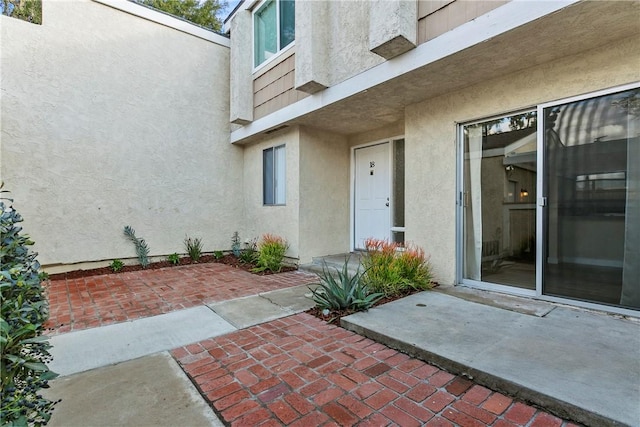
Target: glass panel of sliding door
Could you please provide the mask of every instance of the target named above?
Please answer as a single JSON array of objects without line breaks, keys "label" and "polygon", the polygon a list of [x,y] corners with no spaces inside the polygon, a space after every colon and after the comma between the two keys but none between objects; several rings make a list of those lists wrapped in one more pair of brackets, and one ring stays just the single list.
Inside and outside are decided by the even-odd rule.
[{"label": "glass panel of sliding door", "polygon": [[463,152],[463,279],[468,279],[534,290],[536,273],[536,217],[537,135],[536,112],[532,111],[501,118],[462,126]]},{"label": "glass panel of sliding door", "polygon": [[546,230],[545,235],[543,271],[543,294],[640,310],[640,144],[638,135],[640,131],[640,88],[543,108],[545,136],[544,137],[545,191],[547,198],[544,220]]}]

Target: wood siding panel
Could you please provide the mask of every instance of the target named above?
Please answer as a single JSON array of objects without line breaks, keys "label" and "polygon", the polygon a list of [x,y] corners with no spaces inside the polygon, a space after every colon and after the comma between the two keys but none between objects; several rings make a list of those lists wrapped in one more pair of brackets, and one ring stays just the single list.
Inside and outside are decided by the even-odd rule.
[{"label": "wood siding panel", "polygon": [[295,90],[295,54],[291,54],[283,59],[278,63],[266,70],[260,70],[259,74],[254,78],[254,97],[254,119],[258,119],[305,98],[309,94]]},{"label": "wood siding panel", "polygon": [[424,43],[482,15],[505,4],[510,0],[477,0],[472,1],[464,0],[435,0],[431,1],[425,0],[419,0],[418,5],[419,10],[418,33],[418,44]]},{"label": "wood siding panel", "polygon": [[423,18],[446,6],[450,3],[454,2],[456,0],[418,0],[418,19]]},{"label": "wood siding panel", "polygon": [[294,90],[295,78],[295,54],[292,53],[285,57],[278,63],[274,64],[269,68],[265,70],[260,70],[254,80],[253,89],[254,97],[254,120],[271,113],[292,103],[290,100],[290,92],[298,92]]}]

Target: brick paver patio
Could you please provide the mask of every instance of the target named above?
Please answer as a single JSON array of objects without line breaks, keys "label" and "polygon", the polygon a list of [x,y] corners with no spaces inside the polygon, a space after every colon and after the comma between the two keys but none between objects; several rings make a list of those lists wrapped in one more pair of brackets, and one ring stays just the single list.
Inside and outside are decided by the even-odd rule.
[{"label": "brick paver patio", "polygon": [[[540,410],[483,387],[336,326],[330,325],[305,312],[176,349],[171,352],[200,391],[223,420],[233,426],[388,426],[514,426],[541,427],[574,425]],[[300,272],[292,272],[266,276],[259,276],[221,264],[212,263],[83,278],[51,281],[47,285],[51,315],[49,324],[55,334],[106,325],[283,288],[317,282],[316,275]]]},{"label": "brick paver patio", "polygon": [[46,285],[50,304],[50,317],[47,326],[52,329],[51,334],[57,334],[153,316],[209,303],[227,300],[293,286],[317,282],[317,275],[298,271],[260,276],[219,263],[207,263],[202,264],[93,276],[84,278],[49,281]]},{"label": "brick paver patio", "polygon": [[225,422],[233,426],[350,426],[354,425],[367,426],[495,426],[500,427],[517,426],[542,427],[574,425],[547,413],[475,384],[467,379],[451,374],[344,329],[326,323],[305,312],[174,350],[173,355]]}]

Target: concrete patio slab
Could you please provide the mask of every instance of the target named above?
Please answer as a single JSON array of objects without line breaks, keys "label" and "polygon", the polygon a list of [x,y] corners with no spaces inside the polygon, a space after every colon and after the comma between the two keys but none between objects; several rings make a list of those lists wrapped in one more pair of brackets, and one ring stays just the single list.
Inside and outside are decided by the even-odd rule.
[{"label": "concrete patio slab", "polygon": [[556,308],[557,304],[531,299],[533,298],[522,297],[460,286],[443,286],[432,289],[435,292],[440,292],[475,302],[525,314],[543,317]]},{"label": "concrete patio slab", "polygon": [[301,312],[313,307],[315,303],[307,296],[310,292],[308,286],[305,285],[267,292],[247,297],[238,298],[231,300],[209,304],[208,306],[220,316],[237,328],[241,329]]},{"label": "concrete patio slab", "polygon": [[51,388],[42,393],[48,398],[53,400],[62,399],[55,409],[48,425],[53,427],[120,426],[223,426],[212,410],[201,397],[191,382],[178,365],[168,353],[160,353],[154,355],[57,379],[51,382]]},{"label": "concrete patio slab", "polygon": [[51,339],[53,360],[49,368],[63,376],[133,359],[178,347],[212,337],[221,335],[236,330],[233,326],[205,306],[201,306],[152,317],[54,336]]},{"label": "concrete patio slab", "polygon": [[343,318],[341,323],[348,329],[469,378],[488,387],[537,404],[558,415],[591,425],[611,424],[640,425],[640,323],[605,314],[558,306],[543,317],[515,312],[435,292],[422,292],[370,310]]}]

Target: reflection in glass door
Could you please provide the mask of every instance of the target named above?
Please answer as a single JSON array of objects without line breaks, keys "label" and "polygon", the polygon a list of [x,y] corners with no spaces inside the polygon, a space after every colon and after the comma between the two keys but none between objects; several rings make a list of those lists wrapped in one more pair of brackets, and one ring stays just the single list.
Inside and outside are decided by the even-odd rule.
[{"label": "reflection in glass door", "polygon": [[635,89],[543,108],[545,136],[544,134],[545,192],[547,203],[544,213],[545,235],[543,271],[543,294],[618,306],[625,308],[640,309],[640,137],[640,89]]},{"label": "reflection in glass door", "polygon": [[464,241],[463,246],[463,278],[534,290],[536,285],[535,277],[536,257],[536,159],[537,145],[535,112],[524,113],[462,127],[464,149],[463,216]]}]

